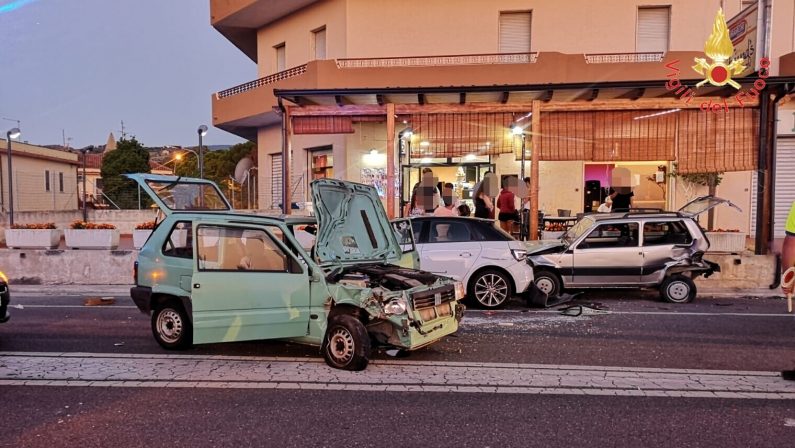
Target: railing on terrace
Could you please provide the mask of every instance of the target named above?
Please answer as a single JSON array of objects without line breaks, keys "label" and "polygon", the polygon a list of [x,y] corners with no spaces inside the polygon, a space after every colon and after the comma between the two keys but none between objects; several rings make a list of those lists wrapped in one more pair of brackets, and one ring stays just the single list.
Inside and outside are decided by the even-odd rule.
[{"label": "railing on terrace", "polygon": [[644,52],[642,53],[610,53],[588,54],[584,55],[586,63],[590,64],[609,63],[627,63],[650,62],[662,62],[664,54],[663,52]]},{"label": "railing on terrace", "polygon": [[360,58],[336,59],[337,68],[378,68],[401,67],[424,67],[458,65],[516,64],[529,63],[536,63],[538,52],[522,53],[478,54],[402,57]]},{"label": "railing on terrace", "polygon": [[221,99],[238,94],[286,79],[305,74],[307,67],[306,63],[268,76],[233,87],[220,91],[216,93],[216,98]]}]

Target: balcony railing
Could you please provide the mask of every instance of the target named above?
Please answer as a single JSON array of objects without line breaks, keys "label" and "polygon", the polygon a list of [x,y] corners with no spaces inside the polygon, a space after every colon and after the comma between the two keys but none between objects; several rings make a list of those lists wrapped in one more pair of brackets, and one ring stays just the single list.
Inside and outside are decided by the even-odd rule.
[{"label": "balcony railing", "polygon": [[663,60],[664,52],[646,52],[644,53],[613,53],[591,54],[585,54],[584,56],[587,64],[612,63],[627,63],[650,62],[660,62]]},{"label": "balcony railing", "polygon": [[286,79],[305,74],[307,67],[306,63],[268,76],[233,87],[220,91],[216,93],[216,98],[221,99],[238,94],[270,84]]},{"label": "balcony railing", "polygon": [[433,56],[401,57],[336,59],[337,68],[380,68],[403,67],[426,67],[460,65],[516,64],[536,63],[538,52],[532,53],[512,53],[490,54],[447,55]]}]

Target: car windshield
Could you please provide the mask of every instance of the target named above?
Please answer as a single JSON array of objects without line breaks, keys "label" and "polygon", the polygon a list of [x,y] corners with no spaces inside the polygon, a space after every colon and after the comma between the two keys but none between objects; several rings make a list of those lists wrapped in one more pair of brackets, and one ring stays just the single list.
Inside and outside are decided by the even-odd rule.
[{"label": "car windshield", "polygon": [[589,217],[585,217],[579,221],[572,226],[562,237],[562,239],[567,245],[571,245],[575,241],[581,236],[585,234],[594,224],[594,220]]},{"label": "car windshield", "polygon": [[176,181],[168,181],[146,180],[147,183],[153,191],[168,208],[172,210],[229,210],[229,207],[221,194],[214,185],[207,183]]}]

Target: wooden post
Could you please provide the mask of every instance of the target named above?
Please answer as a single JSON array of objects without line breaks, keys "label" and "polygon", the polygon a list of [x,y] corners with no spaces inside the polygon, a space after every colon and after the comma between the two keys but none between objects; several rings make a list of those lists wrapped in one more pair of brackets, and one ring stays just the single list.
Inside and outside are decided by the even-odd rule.
[{"label": "wooden post", "polygon": [[530,214],[530,230],[529,234],[531,240],[538,240],[538,235],[539,187],[539,155],[541,134],[540,117],[540,101],[536,100],[532,102],[531,143],[531,176],[530,199],[531,203]]},{"label": "wooden post", "polygon": [[386,175],[387,183],[386,193],[387,195],[387,215],[389,219],[395,218],[395,148],[396,144],[395,139],[395,105],[389,102],[386,106],[386,141],[387,177]]},{"label": "wooden post", "polygon": [[283,181],[282,204],[282,212],[286,215],[291,215],[291,164],[292,160],[291,155],[291,145],[292,125],[290,112],[292,107],[287,106],[282,116],[282,177]]}]

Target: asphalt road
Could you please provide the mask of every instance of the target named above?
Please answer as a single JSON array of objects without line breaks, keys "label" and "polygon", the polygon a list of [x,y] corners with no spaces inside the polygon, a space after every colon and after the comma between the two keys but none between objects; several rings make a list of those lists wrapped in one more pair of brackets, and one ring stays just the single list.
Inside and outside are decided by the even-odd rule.
[{"label": "asphalt road", "polygon": [[[795,400],[719,399],[568,395],[534,395],[475,393],[272,390],[150,387],[71,387],[0,385],[3,434],[0,446],[391,446],[704,446],[790,446],[795,438]],[[586,305],[581,316],[562,315],[560,310],[527,310],[517,305],[502,313],[468,312],[458,335],[407,357],[406,361],[543,364],[668,369],[712,369],[732,371],[773,371],[795,367],[795,316],[787,315],[782,300],[735,298],[705,299],[686,305],[669,305],[632,292],[609,292],[586,297],[578,303]],[[26,353],[165,354],[151,336],[148,317],[138,312],[125,296],[106,306],[84,306],[84,296],[26,296],[13,298],[12,320],[0,327],[0,352]],[[317,349],[282,342],[251,342],[198,346],[182,355],[287,356],[317,361]],[[380,350],[374,359],[400,363]]]}]

